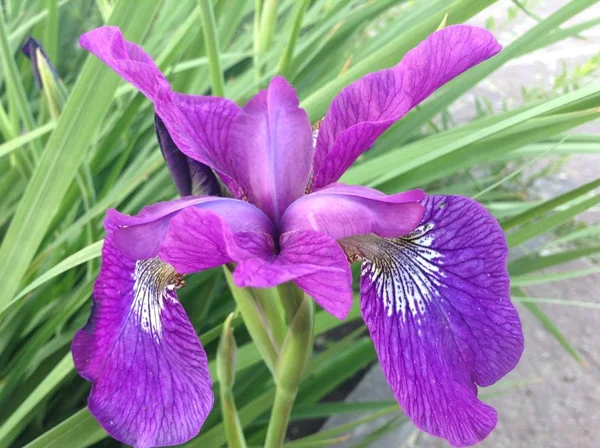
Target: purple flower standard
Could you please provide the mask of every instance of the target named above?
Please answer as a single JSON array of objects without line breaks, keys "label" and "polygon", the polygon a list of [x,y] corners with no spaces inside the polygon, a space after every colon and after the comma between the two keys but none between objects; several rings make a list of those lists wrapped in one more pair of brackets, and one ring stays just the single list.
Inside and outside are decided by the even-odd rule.
[{"label": "purple flower standard", "polygon": [[[182,276],[228,263],[236,263],[233,279],[239,287],[271,287],[292,280],[330,314],[344,319],[352,305],[350,261],[362,259],[361,308],[384,372],[401,407],[418,427],[455,445],[472,445],[487,436],[497,423],[496,411],[477,399],[477,386],[491,385],[517,365],[524,346],[518,314],[510,301],[506,241],[499,225],[485,209],[468,198],[453,196],[427,196],[419,190],[387,196],[373,189],[336,183],[347,168],[390,126],[443,84],[497,53],[501,47],[487,30],[466,26],[451,26],[435,33],[410,52],[396,67],[367,75],[344,89],[333,101],[313,142],[310,122],[292,87],[282,77],[276,77],[242,109],[228,99],[185,95],[174,92],[149,56],[138,46],[124,40],[119,28],[103,27],[82,35],[80,43],[155,103],[159,141],[182,198],[145,207],[136,217],[109,210],[105,222],[106,234],[101,271],[94,290],[94,305],[89,324],[76,335],[72,348],[77,371],[93,383],[88,409],[115,439],[141,447],[178,444],[196,436],[214,403],[205,352],[175,295]],[[234,197],[192,196],[202,191],[217,195],[220,190],[215,172]]]}]

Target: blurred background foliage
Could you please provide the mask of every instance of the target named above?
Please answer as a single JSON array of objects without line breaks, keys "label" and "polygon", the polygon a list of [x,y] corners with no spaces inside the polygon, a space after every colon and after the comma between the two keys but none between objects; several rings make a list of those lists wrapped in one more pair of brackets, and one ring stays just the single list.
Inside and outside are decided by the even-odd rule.
[{"label": "blurred background foliage", "polygon": [[[74,334],[87,320],[93,283],[98,271],[105,209],[112,207],[133,214],[144,205],[177,196],[154,137],[152,105],[76,45],[79,34],[105,23],[121,26],[127,38],[139,43],[150,53],[178,91],[210,95],[216,59],[207,57],[197,0],[0,0],[0,370],[0,446],[57,447],[115,446],[85,408],[90,384],[76,375],[68,346]],[[565,67],[550,89],[522,85],[522,102],[495,107],[488,99],[468,94],[475,85],[512,60],[566,39],[585,40],[586,31],[600,23],[600,19],[579,21],[575,26],[564,23],[587,10],[597,0],[573,0],[547,17],[535,17],[535,25],[511,41],[500,54],[448,84],[392,128],[346,174],[341,181],[371,186],[390,193],[420,186],[428,191],[471,195],[491,210],[505,228],[512,251],[510,266],[514,296],[579,363],[583,358],[537,302],[519,288],[533,283],[555,282],[557,274],[547,274],[543,269],[600,253],[599,228],[573,219],[598,204],[599,179],[545,201],[528,196],[528,185],[539,177],[551,178],[568,155],[600,153],[600,135],[571,133],[573,129],[600,116],[600,85],[588,82],[600,65],[600,53],[574,68]],[[494,4],[496,0],[217,0],[213,3],[225,95],[242,104],[278,72],[292,81],[312,121],[321,119],[333,97],[347,84],[369,72],[395,65],[405,53],[447,20],[447,24],[462,23]],[[385,415],[394,417],[355,446],[366,446],[394,426],[407,421],[394,401],[344,403],[343,398],[360,373],[377,359],[361,322],[357,300],[348,320],[341,322],[319,310],[316,315],[316,349],[293,411],[294,439],[285,446],[336,446],[359,423]],[[239,350],[234,394],[249,445],[262,445],[274,393],[271,376],[251,342],[239,316],[232,321]],[[190,276],[179,295],[208,353],[212,376],[216,380],[214,358],[224,319],[235,307],[221,269]],[[30,63],[19,50],[29,34],[40,40],[61,78],[64,98],[39,91],[34,82]],[[199,436],[185,446],[219,447],[226,441],[218,403]],[[514,0],[504,18],[490,17],[486,24],[491,29],[529,11],[527,2]],[[350,423],[319,432],[320,423],[330,415],[366,413]],[[457,121],[451,106],[466,98],[475,114],[473,121]],[[533,163],[551,154],[555,160],[533,176],[523,175]],[[588,275],[586,270],[559,274],[564,278]],[[511,394],[512,383],[501,382],[497,389]],[[571,305],[598,306],[574,301]]]}]

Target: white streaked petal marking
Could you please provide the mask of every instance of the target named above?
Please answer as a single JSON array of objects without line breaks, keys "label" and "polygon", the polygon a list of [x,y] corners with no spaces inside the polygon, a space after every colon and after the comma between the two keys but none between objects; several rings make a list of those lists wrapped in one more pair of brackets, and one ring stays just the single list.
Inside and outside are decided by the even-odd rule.
[{"label": "white streaked petal marking", "polygon": [[138,260],[133,274],[134,282],[133,292],[134,298],[131,307],[132,312],[130,316],[143,331],[150,334],[156,342],[160,342],[162,334],[161,314],[164,308],[164,300],[175,300],[174,290],[182,284],[181,277],[172,266],[155,257],[150,259]]},{"label": "white streaked petal marking", "polygon": [[395,315],[401,316],[402,321],[406,321],[408,312],[413,318],[426,312],[428,303],[436,297],[441,286],[440,279],[446,275],[440,268],[443,263],[443,254],[431,248],[434,238],[431,232],[434,226],[431,222],[419,227],[409,234],[401,238],[382,240],[379,255],[371,260],[365,260],[362,267],[363,275],[368,277],[377,292],[377,296],[383,300],[384,308],[388,317]]}]

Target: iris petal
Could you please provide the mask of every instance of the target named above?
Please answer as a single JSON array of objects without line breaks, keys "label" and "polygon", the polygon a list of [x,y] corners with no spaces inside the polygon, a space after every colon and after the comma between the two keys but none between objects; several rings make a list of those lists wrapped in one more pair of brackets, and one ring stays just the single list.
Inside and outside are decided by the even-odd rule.
[{"label": "iris petal", "polygon": [[249,203],[234,199],[205,196],[206,197],[188,197],[156,204],[144,208],[135,216],[124,215],[115,210],[108,210],[107,215],[113,223],[119,226],[115,231],[115,243],[123,253],[132,259],[145,259],[157,256],[168,232],[170,221],[187,208],[196,208],[210,211],[226,222],[226,226],[235,233],[245,231],[255,231],[270,234],[273,228],[271,223],[264,213]]},{"label": "iris petal", "polygon": [[309,176],[313,149],[310,123],[305,111],[298,106],[298,99],[294,90],[282,77],[275,77],[270,83],[268,89],[261,91],[244,107],[244,112],[235,118],[230,132],[229,153],[232,159],[233,177],[247,194],[249,201],[263,210],[276,224],[288,205],[304,194]]},{"label": "iris petal", "polygon": [[360,252],[364,259],[361,278],[361,309],[379,357],[382,368],[397,399],[405,412],[419,428],[459,446],[474,444],[486,437],[496,424],[497,416],[494,409],[478,400],[476,385],[485,386],[492,384],[512,369],[520,358],[523,348],[523,336],[518,315],[510,300],[508,275],[506,269],[507,247],[501,227],[485,209],[470,199],[450,196],[433,196],[425,201],[425,214],[422,224],[412,233],[402,238],[387,240],[371,237],[355,237],[341,243]]},{"label": "iris petal", "polygon": [[343,251],[334,239],[322,233],[310,231],[292,231],[281,234],[280,241],[281,251],[276,255],[268,257],[251,257],[239,263],[234,273],[234,280],[238,286],[263,288],[276,286],[287,281],[293,281],[319,304],[325,310],[336,317],[342,319],[346,317],[352,305],[351,273],[347,259]]},{"label": "iris petal", "polygon": [[414,49],[408,52],[399,64],[392,68],[369,74],[348,86],[334,99],[320,127],[313,162],[313,189],[320,188],[338,180],[360,154],[367,150],[386,129],[444,84],[465,71],[498,53],[502,49],[489,31],[479,28],[461,25],[455,25],[443,29],[431,35]]},{"label": "iris petal", "polygon": [[175,144],[185,155],[214,169],[221,177],[235,197],[243,198],[243,193],[231,178],[232,167],[227,154],[226,144],[232,121],[242,111],[235,103],[224,98],[196,96],[181,94],[172,91],[167,80],[151,58],[140,46],[125,40],[118,27],[104,26],[91,31],[81,36],[80,45],[95,55],[119,75],[134,86],[154,103],[156,111],[162,120]]},{"label": "iris petal", "polygon": [[[182,274],[192,273],[215,267],[232,262],[239,262],[247,258],[256,257],[266,258],[273,254],[273,244],[271,234],[251,224],[251,216],[244,222],[244,215],[240,215],[241,220],[232,222],[226,214],[219,214],[209,209],[191,207],[183,211],[170,222],[168,232],[159,252],[160,258],[170,263]],[[249,207],[255,208],[249,204],[245,204]]]},{"label": "iris petal", "polygon": [[138,447],[173,445],[185,442],[198,433],[213,405],[213,396],[206,355],[184,310],[177,300],[175,291],[181,281],[173,268],[157,259],[134,261],[123,255],[114,244],[113,238],[115,226],[108,221],[101,271],[94,288],[94,304],[91,317],[87,325],[76,334],[72,346],[73,357],[78,373],[93,383],[88,402],[90,411],[110,435],[121,442]]},{"label": "iris petal", "polygon": [[333,238],[338,239],[354,235],[373,233],[382,237],[396,237],[410,232],[420,223],[423,213],[423,206],[418,202],[426,197],[420,189],[388,196],[376,190],[367,187],[338,184],[334,184],[300,198],[290,205],[282,218],[280,228],[285,232],[296,230],[311,230],[325,233]]}]

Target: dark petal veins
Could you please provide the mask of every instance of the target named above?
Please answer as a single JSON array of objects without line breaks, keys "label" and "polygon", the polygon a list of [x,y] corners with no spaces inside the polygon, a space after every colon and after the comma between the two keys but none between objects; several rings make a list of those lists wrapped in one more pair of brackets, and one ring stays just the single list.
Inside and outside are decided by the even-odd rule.
[{"label": "dark petal veins", "polygon": [[[200,197],[189,196],[172,201],[156,203],[143,209],[135,216],[124,215],[112,209],[107,211],[107,216],[110,221],[119,227],[115,230],[115,245],[127,256],[132,259],[145,259],[157,256],[168,234],[170,221],[190,208],[210,211],[223,226],[235,233],[247,231],[254,231],[269,234],[273,231],[272,225],[264,213],[249,203],[235,199],[206,196]],[[206,257],[211,258],[209,253],[205,251]],[[206,229],[209,233],[215,229]],[[188,227],[194,223],[187,223]],[[181,272],[178,266],[174,265]]]},{"label": "dark petal veins", "polygon": [[392,68],[369,74],[348,86],[334,99],[320,127],[313,159],[313,180],[312,189],[318,189],[338,180],[360,154],[369,149],[379,136],[395,122],[444,84],[463,72],[496,54],[501,48],[490,32],[484,29],[456,24],[434,33],[412,50],[408,52],[399,64]]},{"label": "dark petal veins", "polygon": [[160,148],[164,158],[180,196],[198,195],[221,196],[221,188],[217,177],[210,167],[206,165],[196,161],[182,153],[176,146],[163,122],[158,115],[155,115],[155,128]]},{"label": "dark petal veins", "polygon": [[102,267],[94,288],[94,304],[88,324],[77,333],[72,344],[72,350],[75,366],[82,376],[93,383],[88,402],[90,411],[109,434],[121,442],[140,448],[180,444],[195,436],[199,431],[213,405],[213,396],[206,355],[184,310],[177,300],[175,290],[180,284],[180,278],[171,267],[157,258],[135,261],[128,259],[114,246],[112,238],[114,226],[108,224],[102,259]]},{"label": "dark petal veins", "polygon": [[103,26],[82,35],[79,41],[81,46],[92,53],[124,79],[130,83],[154,103],[156,112],[162,120],[177,148],[188,157],[212,168],[220,177],[236,198],[244,198],[245,194],[231,177],[234,167],[226,146],[232,121],[243,110],[233,102],[224,98],[187,95],[173,92],[167,80],[151,58],[140,46],[125,40],[120,30],[113,26]]},{"label": "dark petal veins", "polygon": [[424,201],[425,215],[421,225],[406,237],[388,240],[371,237],[360,239],[356,237],[341,244],[359,252],[364,258],[361,279],[361,309],[379,357],[382,368],[402,408],[418,427],[457,446],[471,445],[485,438],[495,426],[497,418],[495,410],[477,399],[477,386],[490,386],[512,369],[520,358],[523,348],[523,336],[517,312],[510,301],[508,276],[506,268],[507,248],[503,232],[493,217],[482,207],[468,198],[445,196],[433,196]]}]

